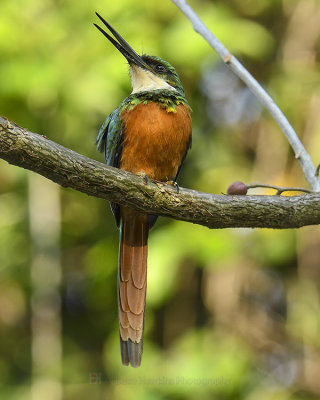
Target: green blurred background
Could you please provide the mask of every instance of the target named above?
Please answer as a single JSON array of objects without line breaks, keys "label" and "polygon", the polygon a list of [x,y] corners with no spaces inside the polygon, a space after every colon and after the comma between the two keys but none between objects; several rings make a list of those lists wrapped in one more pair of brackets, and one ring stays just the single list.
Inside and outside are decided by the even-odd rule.
[{"label": "green blurred background", "polygon": [[[69,189],[63,189],[39,176],[0,160],[0,399],[65,400],[100,399],[244,399],[253,400],[320,399],[320,248],[318,227],[279,231],[242,229],[214,230],[161,217],[150,234],[147,305],[143,362],[140,370],[121,366],[118,340],[116,280],[118,233],[107,203]],[[94,11],[101,13],[137,51],[157,55],[171,62],[178,70],[193,110],[193,145],[181,174],[179,185],[211,193],[222,193],[235,180],[299,186],[307,185],[291,150],[277,125],[241,82],[230,73],[203,39],[193,31],[190,23],[169,0],[66,1],[58,0],[1,0],[0,35],[0,114],[16,123],[89,157],[102,161],[95,147],[95,136],[104,119],[131,91],[125,60],[91,24],[97,21]],[[315,163],[319,163],[320,135],[320,57],[320,2],[313,0],[192,0],[191,4],[211,29],[269,91],[298,132]]]}]

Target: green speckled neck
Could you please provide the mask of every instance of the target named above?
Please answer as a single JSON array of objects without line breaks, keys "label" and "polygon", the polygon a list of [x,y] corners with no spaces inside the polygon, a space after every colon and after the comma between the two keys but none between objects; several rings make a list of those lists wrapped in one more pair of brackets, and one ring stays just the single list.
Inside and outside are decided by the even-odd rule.
[{"label": "green speckled neck", "polygon": [[180,104],[190,107],[185,97],[176,91],[168,90],[155,90],[151,92],[143,92],[132,94],[125,99],[122,104],[120,113],[126,109],[130,111],[138,104],[147,104],[153,102],[157,103],[168,112],[176,112],[176,106]]}]

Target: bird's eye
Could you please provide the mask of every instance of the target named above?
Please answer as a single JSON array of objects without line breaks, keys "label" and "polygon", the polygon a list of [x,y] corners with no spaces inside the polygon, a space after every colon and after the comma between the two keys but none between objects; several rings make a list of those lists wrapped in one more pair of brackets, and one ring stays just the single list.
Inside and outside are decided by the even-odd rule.
[{"label": "bird's eye", "polygon": [[157,64],[155,68],[157,72],[165,72],[166,68],[161,64]]}]

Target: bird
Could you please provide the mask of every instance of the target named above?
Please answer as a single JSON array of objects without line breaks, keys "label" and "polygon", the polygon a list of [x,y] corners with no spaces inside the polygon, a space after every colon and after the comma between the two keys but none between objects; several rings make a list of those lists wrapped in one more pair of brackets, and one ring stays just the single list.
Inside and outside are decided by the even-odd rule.
[{"label": "bird", "polygon": [[[192,129],[191,110],[178,74],[170,63],[158,57],[144,54],[138,55],[116,30],[97,12],[97,16],[112,36],[94,22],[95,27],[107,38],[126,59],[128,63],[132,87],[132,91],[105,120],[98,133],[96,142],[98,150],[104,154],[107,165],[118,168],[143,176],[146,185],[150,180],[167,183],[175,184],[183,162],[191,145]],[[148,238],[149,231],[158,217],[123,206],[111,202],[111,208],[120,231],[118,271],[118,310],[121,360],[123,365],[130,365],[135,368],[140,366],[142,357],[145,304],[146,298]]]}]

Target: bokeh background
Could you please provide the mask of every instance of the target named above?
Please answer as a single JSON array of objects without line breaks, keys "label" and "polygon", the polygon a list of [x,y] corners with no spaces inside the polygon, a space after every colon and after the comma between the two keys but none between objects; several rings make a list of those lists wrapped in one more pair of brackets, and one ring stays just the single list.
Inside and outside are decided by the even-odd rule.
[{"label": "bokeh background", "polygon": [[[318,227],[306,227],[298,230],[230,229],[217,231],[161,217],[150,234],[147,306],[143,363],[140,369],[122,367],[119,353],[116,293],[118,234],[108,203],[68,189],[63,189],[35,174],[0,161],[0,399],[65,400],[100,399],[211,399],[308,400],[320,398],[320,244]],[[287,142],[277,125],[242,83],[227,69],[171,1],[129,0],[106,1],[18,0],[1,0],[0,37],[0,114],[16,123],[89,157],[102,161],[95,147],[95,136],[104,119],[131,91],[125,60],[91,24],[97,21],[94,11],[101,13],[129,42],[137,51],[157,55],[171,62],[178,69],[193,111],[193,145],[181,174],[179,185],[211,193],[226,192],[227,186],[235,180],[307,187],[306,182]],[[297,131],[316,164],[320,162],[320,63],[320,2],[313,0],[191,0],[191,5],[224,44],[234,53],[273,96]]]}]

